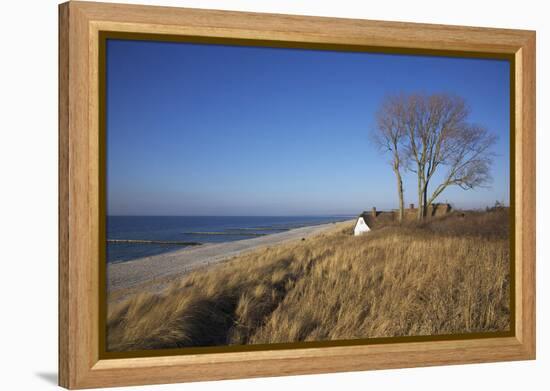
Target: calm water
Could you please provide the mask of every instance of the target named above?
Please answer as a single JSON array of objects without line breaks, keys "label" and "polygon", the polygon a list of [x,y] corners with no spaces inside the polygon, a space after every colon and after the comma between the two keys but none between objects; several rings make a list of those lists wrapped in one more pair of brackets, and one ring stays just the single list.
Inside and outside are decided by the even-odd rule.
[{"label": "calm water", "polygon": [[[281,232],[295,228],[346,220],[349,216],[318,216],[262,217],[258,216],[246,217],[224,216],[220,217],[186,216],[169,217],[163,216],[107,216],[107,239],[112,240],[144,240],[178,242],[216,243],[246,239]],[[147,243],[119,243],[107,242],[107,262],[119,262],[159,254],[184,248],[184,245]]]}]

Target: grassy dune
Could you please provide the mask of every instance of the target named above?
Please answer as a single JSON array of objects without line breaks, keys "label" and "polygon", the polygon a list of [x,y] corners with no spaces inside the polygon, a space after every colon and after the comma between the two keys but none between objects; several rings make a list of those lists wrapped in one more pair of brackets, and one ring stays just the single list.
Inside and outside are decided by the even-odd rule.
[{"label": "grassy dune", "polygon": [[243,255],[225,263],[189,274],[160,294],[143,293],[132,297],[123,302],[109,305],[108,326],[108,349],[115,351],[213,345],[269,343],[459,333],[508,330],[509,326],[509,251],[507,210],[485,213],[454,214],[422,224],[411,223],[401,226],[387,223],[360,237],[351,236],[351,225],[301,241],[285,244]]}]

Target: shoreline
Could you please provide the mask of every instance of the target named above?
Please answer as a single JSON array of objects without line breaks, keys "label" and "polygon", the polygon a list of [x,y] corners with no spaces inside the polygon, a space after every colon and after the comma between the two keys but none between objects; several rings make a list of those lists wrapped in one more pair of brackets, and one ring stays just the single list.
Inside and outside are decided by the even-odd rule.
[{"label": "shoreline", "polygon": [[280,244],[313,236],[344,224],[348,224],[354,220],[314,225],[292,229],[286,231],[253,238],[228,242],[209,244],[172,251],[148,257],[114,263],[107,264],[107,291],[108,297],[117,292],[130,291],[139,287],[148,290],[159,290],[165,286],[174,279],[180,277],[193,270],[219,263],[239,255],[264,247]]}]

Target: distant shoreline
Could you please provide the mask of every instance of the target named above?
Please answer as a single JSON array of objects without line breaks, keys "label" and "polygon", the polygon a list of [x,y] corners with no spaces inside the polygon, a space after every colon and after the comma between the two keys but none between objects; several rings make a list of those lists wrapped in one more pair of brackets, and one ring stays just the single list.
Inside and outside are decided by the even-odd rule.
[{"label": "distant shoreline", "polygon": [[291,241],[304,239],[344,224],[348,224],[354,220],[312,225],[248,239],[189,247],[148,257],[107,264],[107,289],[109,294],[123,290],[127,290],[144,285],[153,285],[149,289],[157,290],[166,285],[167,281],[184,275],[192,270],[220,262],[253,250],[263,247],[282,244]]},{"label": "distant shoreline", "polygon": [[334,215],[328,216],[219,216],[118,216],[108,215],[106,229],[107,237],[107,264],[126,262],[180,250],[189,246],[199,246],[253,238],[287,231],[292,229],[347,220],[355,216]]}]

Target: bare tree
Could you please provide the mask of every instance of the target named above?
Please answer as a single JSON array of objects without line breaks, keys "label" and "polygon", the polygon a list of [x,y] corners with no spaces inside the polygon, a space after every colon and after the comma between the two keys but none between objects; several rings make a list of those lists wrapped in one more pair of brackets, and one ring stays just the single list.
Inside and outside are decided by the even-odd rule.
[{"label": "bare tree", "polygon": [[[463,98],[446,94],[423,95],[413,94],[386,97],[377,113],[377,127],[373,135],[374,140],[383,152],[390,152],[391,158],[389,162],[396,176],[399,202],[399,221],[403,219],[404,210],[402,170],[407,169],[417,174],[418,219],[425,217],[429,208],[443,191],[450,186],[457,186],[466,190],[483,186],[491,181],[490,168],[493,156],[490,150],[497,138],[485,128],[468,122],[469,110]],[[436,172],[441,174],[446,167],[446,173],[437,176],[441,182],[434,184]],[[430,187],[434,191],[429,193]]]},{"label": "bare tree", "polygon": [[[399,120],[405,123],[405,132],[407,136],[403,148],[411,164],[409,169],[417,175],[418,205],[418,219],[423,218],[434,201],[447,187],[455,185],[465,189],[470,189],[485,185],[491,180],[489,169],[492,162],[492,154],[489,149],[497,139],[484,128],[467,122],[469,111],[463,98],[444,94],[428,95],[411,95],[401,98],[404,109],[404,117]],[[428,196],[429,186],[439,168],[444,166],[448,170],[443,176],[442,182],[436,185],[432,194]]]},{"label": "bare tree", "polygon": [[372,138],[381,151],[385,153],[389,152],[391,156],[389,162],[396,177],[399,207],[399,211],[398,218],[400,222],[403,220],[404,212],[404,205],[403,184],[401,170],[406,166],[405,155],[402,150],[405,134],[405,109],[403,97],[399,96],[397,97],[389,97],[385,99],[377,113],[376,118],[377,125],[372,134]]}]

